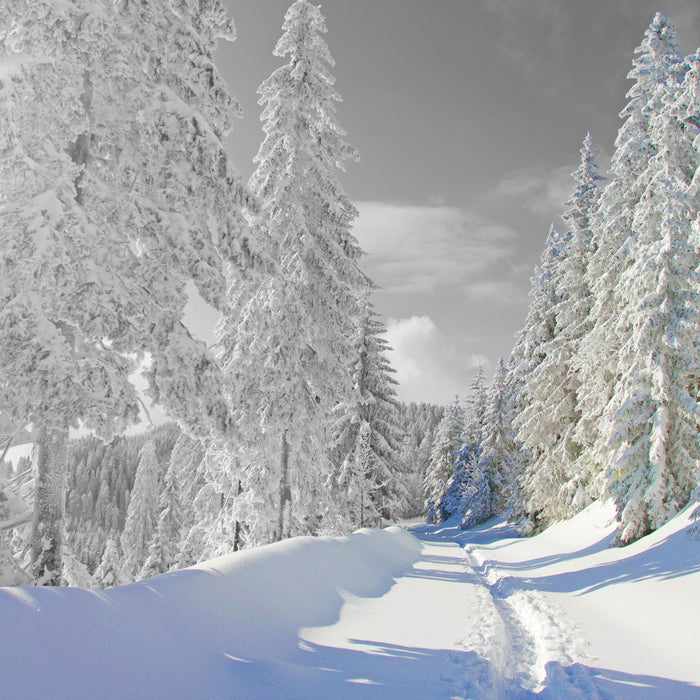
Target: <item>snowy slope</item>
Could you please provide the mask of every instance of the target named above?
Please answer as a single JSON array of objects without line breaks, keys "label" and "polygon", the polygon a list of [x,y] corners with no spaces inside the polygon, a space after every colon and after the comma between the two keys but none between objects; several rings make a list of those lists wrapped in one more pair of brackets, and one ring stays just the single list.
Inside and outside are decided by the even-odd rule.
[{"label": "snowy slope", "polygon": [[610,509],[596,503],[577,516],[531,539],[518,539],[500,519],[466,532],[447,525],[414,527],[415,538],[400,528],[360,531],[344,538],[299,538],[217,559],[198,567],[160,576],[142,583],[102,592],[73,589],[0,589],[0,617],[7,632],[0,637],[0,698],[35,698],[205,698],[425,700],[451,698],[522,700],[544,698],[700,699],[700,671],[695,640],[700,619],[700,543],[686,536],[687,511],[659,531],[624,549],[609,549],[613,528]]},{"label": "snowy slope", "polygon": [[4,622],[0,641],[0,697],[21,700],[120,698],[133,700],[273,697],[272,682],[286,683],[288,675],[300,682],[298,670],[285,670],[289,660],[298,652],[298,630],[303,626],[326,625],[336,621],[343,602],[340,590],[363,597],[384,595],[398,576],[418,557],[420,545],[400,527],[378,531],[361,530],[345,538],[299,538],[213,560],[201,566],[167,574],[143,582],[101,592],[76,589],[0,588],[0,618]]}]

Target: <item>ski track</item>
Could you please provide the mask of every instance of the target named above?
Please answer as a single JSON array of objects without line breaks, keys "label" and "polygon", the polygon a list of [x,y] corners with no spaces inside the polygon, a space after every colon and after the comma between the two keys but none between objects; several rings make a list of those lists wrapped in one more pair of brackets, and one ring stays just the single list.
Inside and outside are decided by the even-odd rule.
[{"label": "ski track", "polygon": [[[468,700],[527,700],[532,698],[600,700],[611,697],[597,686],[581,634],[564,613],[539,592],[519,589],[519,580],[490,565],[476,545],[462,547],[452,539],[437,540],[428,533],[415,533],[423,543],[423,554],[410,571],[398,579],[390,591],[379,599],[348,598],[338,623],[328,627],[303,629],[302,638],[316,650],[333,648],[345,652],[364,652],[356,669],[348,668],[344,686],[334,688],[334,698],[361,698],[346,683],[364,683],[365,698],[444,698]],[[400,652],[411,657],[410,680],[398,678],[408,669],[390,669],[392,659]]]},{"label": "ski track", "polygon": [[517,579],[496,568],[485,566],[479,550],[473,545],[466,545],[463,551],[466,566],[474,575],[477,582],[478,610],[482,616],[484,629],[491,631],[488,641],[469,636],[462,641],[463,648],[476,650],[489,664],[489,673],[474,675],[469,668],[463,680],[464,698],[505,698],[516,700],[535,697],[548,698],[590,698],[594,700],[610,697],[598,689],[591,673],[581,662],[588,663],[592,660],[585,650],[585,642],[579,631],[562,611],[537,592],[517,589]]}]

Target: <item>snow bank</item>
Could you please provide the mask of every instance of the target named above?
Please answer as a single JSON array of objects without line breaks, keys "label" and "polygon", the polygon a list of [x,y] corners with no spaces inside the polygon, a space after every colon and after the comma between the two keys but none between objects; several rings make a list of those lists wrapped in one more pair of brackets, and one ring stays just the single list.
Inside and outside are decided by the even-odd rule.
[{"label": "snow bank", "polygon": [[[397,577],[419,558],[421,544],[402,528],[392,527],[382,530],[362,530],[342,538],[298,538],[212,560],[199,566],[159,576],[144,582],[100,592],[77,589],[0,588],[0,614],[5,632],[0,640],[0,696],[29,699],[162,698],[245,698],[265,680],[264,665],[269,663],[278,668],[297,651],[299,628],[333,624],[338,618],[346,594],[361,597],[379,597],[389,590]],[[257,671],[246,675],[246,667]]]}]

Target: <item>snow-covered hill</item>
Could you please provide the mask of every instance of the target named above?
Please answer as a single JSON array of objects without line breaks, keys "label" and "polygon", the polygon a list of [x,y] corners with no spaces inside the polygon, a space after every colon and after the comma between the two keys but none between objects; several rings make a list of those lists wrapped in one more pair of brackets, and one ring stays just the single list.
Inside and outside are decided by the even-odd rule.
[{"label": "snow-covered hill", "polygon": [[203,565],[101,593],[76,589],[0,589],[0,618],[5,632],[0,639],[0,697],[29,699],[138,698],[390,699],[481,698],[700,698],[700,670],[695,642],[700,616],[700,543],[687,537],[688,511],[652,535],[624,549],[608,548],[614,527],[609,509],[596,503],[575,518],[530,539],[516,539],[508,526],[498,519],[466,533],[447,525],[414,528],[415,537],[398,527],[360,531],[344,538],[299,538],[213,560]]}]

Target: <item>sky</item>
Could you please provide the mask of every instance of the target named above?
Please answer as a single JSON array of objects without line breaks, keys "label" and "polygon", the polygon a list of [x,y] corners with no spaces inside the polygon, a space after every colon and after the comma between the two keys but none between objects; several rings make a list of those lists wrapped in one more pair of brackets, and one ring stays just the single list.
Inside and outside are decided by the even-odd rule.
[{"label": "sky", "polygon": [[[360,212],[354,230],[365,252],[364,269],[380,287],[374,304],[386,323],[401,400],[445,403],[466,394],[475,368],[481,364],[490,377],[500,356],[508,356],[525,318],[530,278],[539,258],[550,223],[555,222],[574,184],[570,176],[577,166],[581,143],[589,131],[600,152],[601,170],[605,174],[630,84],[626,79],[635,51],[655,13],[661,10],[677,24],[682,53],[693,53],[700,45],[700,1],[689,0],[561,0],[327,0],[321,4],[329,29],[326,39],[335,61],[336,87],[344,99],[338,110],[339,120],[362,159],[339,177]],[[262,137],[256,88],[282,61],[272,55],[289,2],[277,0],[223,0],[237,26],[237,41],[218,47],[216,62],[243,110],[228,144],[233,161],[246,179],[254,169],[253,159]]]}]

